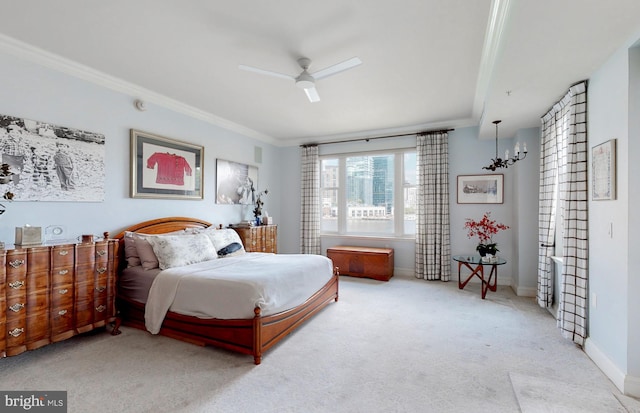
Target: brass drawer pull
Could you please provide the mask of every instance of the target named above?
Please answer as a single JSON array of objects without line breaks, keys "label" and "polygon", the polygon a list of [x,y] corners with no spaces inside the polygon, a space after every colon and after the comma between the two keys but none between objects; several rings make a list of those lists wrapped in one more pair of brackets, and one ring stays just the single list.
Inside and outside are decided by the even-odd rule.
[{"label": "brass drawer pull", "polygon": [[68,255],[69,251],[67,250],[61,250],[60,252],[59,250],[59,255],[64,256]]},{"label": "brass drawer pull", "polygon": [[98,274],[102,274],[107,271],[107,268],[105,267],[101,267],[96,270]]},{"label": "brass drawer pull", "polygon": [[106,290],[106,286],[98,286],[100,287],[96,287],[96,291],[100,293],[101,293]]},{"label": "brass drawer pull", "polygon": [[9,306],[9,309],[14,312],[18,312],[21,310],[25,307],[24,303],[16,303],[11,306]]},{"label": "brass drawer pull", "polygon": [[107,307],[105,305],[101,305],[97,307],[96,306],[96,310],[99,312],[103,312],[105,311]]},{"label": "brass drawer pull", "polygon": [[67,312],[67,310],[61,310],[57,313],[60,315],[65,315]]},{"label": "brass drawer pull", "polygon": [[12,330],[7,333],[13,337],[17,337],[24,333],[24,328],[16,328]]},{"label": "brass drawer pull", "polygon": [[59,292],[59,294],[63,295],[67,293],[68,291],[68,289],[60,289]]},{"label": "brass drawer pull", "polygon": [[18,268],[23,265],[24,265],[25,261],[24,259],[17,259],[12,261],[11,262],[10,260],[9,265],[14,268]]},{"label": "brass drawer pull", "polygon": [[59,271],[58,274],[61,275],[65,275],[70,272],[68,271],[70,270],[65,269],[63,269]]},{"label": "brass drawer pull", "polygon": [[101,256],[103,256],[107,254],[106,250],[98,250],[97,252],[96,250],[96,255]]},{"label": "brass drawer pull", "polygon": [[25,282],[23,281],[13,281],[15,282],[11,282],[8,284],[10,288],[14,289],[18,289],[24,286]]}]

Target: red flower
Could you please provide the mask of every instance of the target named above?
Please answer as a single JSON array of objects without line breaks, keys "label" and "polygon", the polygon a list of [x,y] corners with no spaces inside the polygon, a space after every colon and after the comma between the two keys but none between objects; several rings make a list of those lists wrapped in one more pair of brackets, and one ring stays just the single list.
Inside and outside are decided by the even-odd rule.
[{"label": "red flower", "polygon": [[509,229],[509,227],[501,223],[498,223],[494,220],[490,219],[490,212],[486,212],[480,221],[477,221],[467,218],[463,228],[468,229],[467,238],[479,237],[480,244],[493,244],[492,236],[496,234],[501,230]]}]

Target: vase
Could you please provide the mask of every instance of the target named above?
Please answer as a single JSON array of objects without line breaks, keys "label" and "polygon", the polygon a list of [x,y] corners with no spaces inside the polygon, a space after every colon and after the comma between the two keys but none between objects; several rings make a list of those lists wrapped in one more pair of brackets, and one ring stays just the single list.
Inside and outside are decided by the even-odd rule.
[{"label": "vase", "polygon": [[493,256],[497,254],[498,250],[496,244],[479,244],[476,248],[481,257],[484,257],[489,254]]}]

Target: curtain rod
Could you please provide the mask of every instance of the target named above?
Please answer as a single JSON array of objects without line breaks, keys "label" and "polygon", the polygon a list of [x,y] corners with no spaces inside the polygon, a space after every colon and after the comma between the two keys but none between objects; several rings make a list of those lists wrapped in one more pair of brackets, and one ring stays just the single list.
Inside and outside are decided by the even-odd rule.
[{"label": "curtain rod", "polygon": [[410,133],[391,135],[379,136],[367,138],[362,138],[346,140],[335,141],[305,144],[300,145],[300,147],[307,147],[324,145],[329,144],[333,144],[363,141],[369,142],[371,140],[391,138],[407,136],[418,135],[424,135],[432,133],[439,133],[450,132],[456,129],[442,129],[440,130],[425,131],[419,132]]}]

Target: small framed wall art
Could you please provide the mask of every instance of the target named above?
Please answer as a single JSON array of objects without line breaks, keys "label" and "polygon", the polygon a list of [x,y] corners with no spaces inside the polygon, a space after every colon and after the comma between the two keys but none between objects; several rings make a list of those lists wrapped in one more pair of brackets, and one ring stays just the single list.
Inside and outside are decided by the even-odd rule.
[{"label": "small framed wall art", "polygon": [[611,139],[601,144],[597,145],[592,148],[592,200],[616,200],[616,139]]},{"label": "small framed wall art", "polygon": [[203,199],[203,165],[204,147],[132,129],[131,134],[131,197],[136,198],[199,199]]},{"label": "small framed wall art", "polygon": [[457,204],[502,204],[504,201],[503,193],[504,183],[504,174],[487,174],[485,175],[459,175],[457,178]]}]

